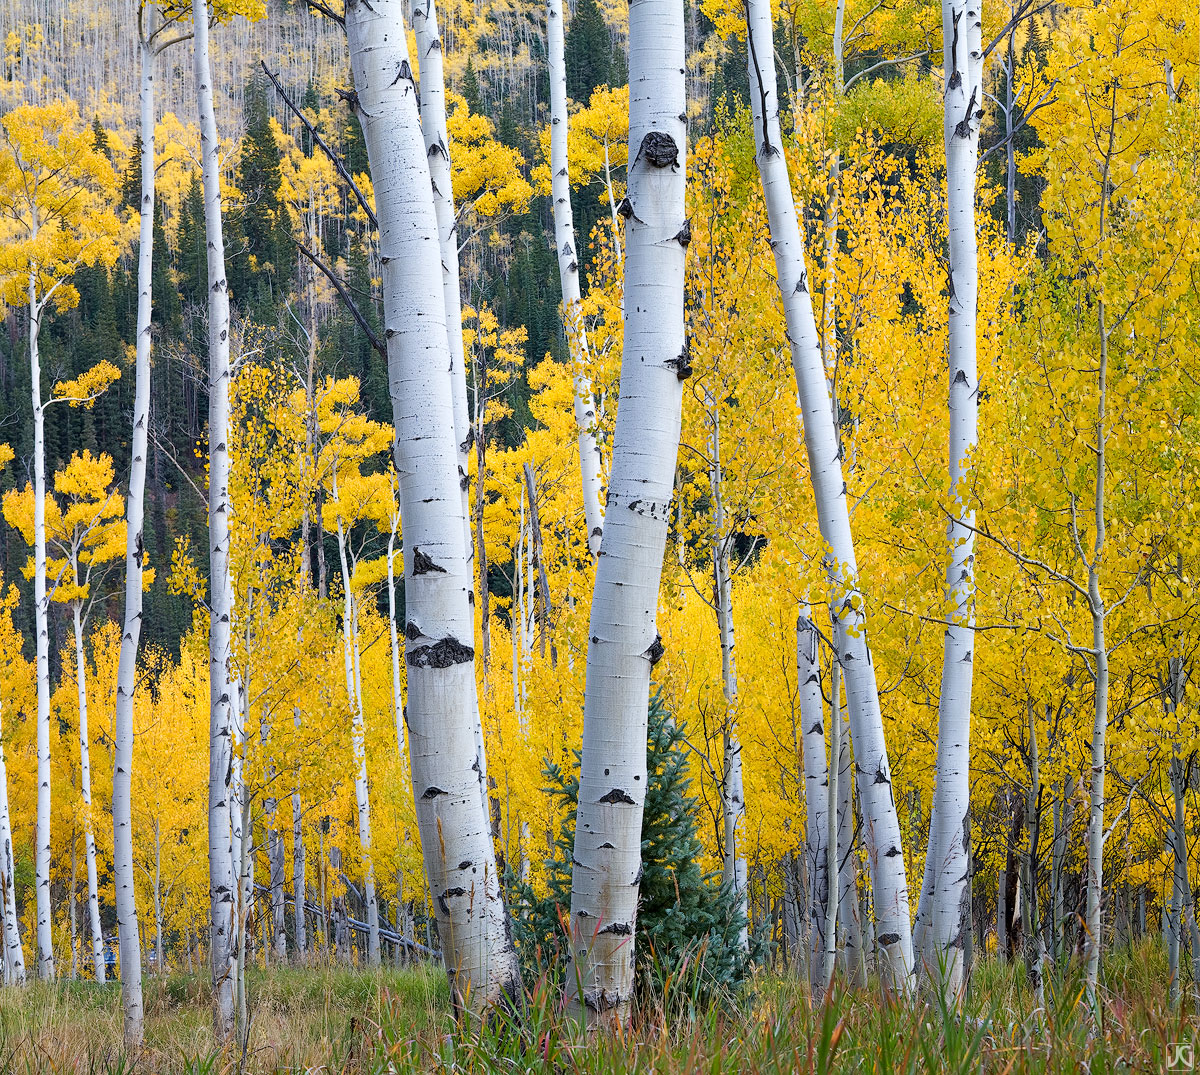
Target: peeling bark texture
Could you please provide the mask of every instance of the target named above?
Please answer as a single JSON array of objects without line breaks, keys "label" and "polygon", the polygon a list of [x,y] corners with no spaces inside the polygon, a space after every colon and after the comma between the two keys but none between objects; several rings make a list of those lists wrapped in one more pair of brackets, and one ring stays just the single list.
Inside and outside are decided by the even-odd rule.
[{"label": "peeling bark texture", "polygon": [[[566,970],[568,1006],[585,1023],[614,1028],[628,1021],[634,981],[633,937],[596,932],[611,923],[635,923],[641,872],[641,831],[647,772],[646,743],[651,663],[662,649],[655,626],[680,432],[682,385],[671,362],[684,351],[684,247],[673,240],[685,223],[685,156],[686,152],[684,7],[681,0],[639,0],[629,11],[630,159],[627,197],[634,210],[626,224],[624,344],[604,535],[597,563],[590,622],[582,752],[572,879],[570,962]],[[637,151],[651,134],[676,145],[674,165],[664,167]],[[630,801],[605,801],[613,789],[621,789]]]},{"label": "peeling bark texture", "polygon": [[213,104],[212,76],[209,55],[209,9],[207,0],[193,0],[194,46],[194,72],[200,123],[208,282],[210,631],[209,635],[210,714],[208,824],[210,892],[210,940],[215,1036],[221,1046],[232,1042],[234,1030],[235,959],[233,945],[234,874],[231,842],[229,790],[232,756],[232,688],[229,671],[233,601],[229,559],[229,473],[228,434],[230,379],[229,342],[230,320],[221,210],[219,143]]},{"label": "peeling bark texture", "polygon": [[871,871],[876,930],[879,940],[882,978],[888,987],[905,992],[910,988],[913,963],[908,891],[873,662],[867,642],[865,599],[860,591],[844,478],[804,259],[803,244],[781,141],[778,95],[769,5],[763,0],[747,0],[748,61],[758,166],[767,208],[777,276],[791,348],[820,530],[828,549],[826,565],[836,632],[837,657],[843,670]]},{"label": "peeling bark texture", "polygon": [[808,933],[809,947],[806,953],[810,990],[815,998],[822,989],[825,913],[828,896],[827,846],[828,768],[824,727],[824,712],[820,680],[819,635],[810,618],[810,606],[802,603],[797,623],[797,675],[805,781],[806,817],[806,873],[808,881]]},{"label": "peeling bark texture", "polygon": [[969,763],[974,634],[974,510],[970,503],[972,458],[977,442],[978,385],[976,365],[977,303],[977,247],[975,217],[975,182],[982,95],[981,18],[979,0],[942,0],[945,67],[944,133],[947,162],[947,212],[949,255],[948,332],[949,423],[948,480],[951,521],[948,529],[945,585],[947,611],[937,739],[937,772],[917,927],[919,968],[952,1004],[961,996],[964,981],[959,908],[967,884],[965,822],[969,809]]},{"label": "peeling bark texture", "polygon": [[587,333],[580,310],[581,292],[578,268],[578,249],[570,197],[568,142],[568,109],[562,0],[549,0],[547,8],[547,38],[551,104],[551,157],[552,197],[555,243],[563,300],[563,323],[573,367],[574,408],[588,545],[593,558],[598,557],[602,542],[604,515],[602,503],[602,459],[595,433],[595,406],[591,383],[587,371],[590,355]]},{"label": "peeling bark texture", "polygon": [[14,872],[15,867],[10,819],[7,776],[3,745],[2,713],[0,713],[0,898],[3,902],[3,960],[5,985],[24,985],[26,978],[26,970],[16,911]]},{"label": "peeling bark texture", "polygon": [[[345,17],[359,118],[363,130],[377,204],[390,387],[396,436],[395,455],[407,556],[419,547],[442,570],[414,573],[412,560],[405,562],[408,653],[407,717],[411,772],[429,892],[463,894],[433,900],[454,1002],[479,1012],[520,992],[520,974],[501,893],[480,775],[483,769],[474,665],[471,657],[447,661],[413,659],[415,653],[429,656],[448,641],[473,638],[472,575],[466,543],[467,520],[459,480],[449,353],[437,227],[427,155],[417,114],[416,87],[404,73],[408,58],[401,0],[349,0]],[[446,793],[426,800],[421,792],[435,785]]]}]

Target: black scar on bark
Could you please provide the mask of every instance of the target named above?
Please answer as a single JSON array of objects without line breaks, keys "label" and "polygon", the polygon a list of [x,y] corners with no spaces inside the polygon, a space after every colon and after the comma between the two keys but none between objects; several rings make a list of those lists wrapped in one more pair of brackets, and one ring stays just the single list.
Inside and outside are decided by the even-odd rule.
[{"label": "black scar on bark", "polygon": [[622,803],[630,805],[636,805],[635,800],[622,789],[615,788],[597,801],[607,804],[613,804]]},{"label": "black scar on bark", "polygon": [[421,796],[422,800],[429,801],[441,795],[445,795],[449,794],[447,791],[436,786],[429,786]]},{"label": "black scar on bark", "polygon": [[433,572],[445,573],[445,569],[434,562],[428,555],[424,553],[418,548],[414,546],[413,559],[413,575],[416,576]]},{"label": "black scar on bark", "polygon": [[405,636],[409,641],[414,640],[420,637],[421,633],[419,626],[412,621],[409,621],[405,627]]},{"label": "black scar on bark", "polygon": [[954,379],[954,383],[967,383],[968,379],[964,370],[960,369],[956,372]]},{"label": "black scar on bark", "polygon": [[598,934],[610,934],[627,936],[632,934],[632,926],[628,923],[619,923],[615,922],[598,930]]},{"label": "black scar on bark", "polygon": [[599,845],[599,849],[615,849],[614,845],[610,842],[607,841]]},{"label": "black scar on bark", "polygon": [[640,884],[644,874],[644,866],[640,864],[636,875],[632,883],[634,885]]},{"label": "black scar on bark", "polygon": [[801,272],[794,289],[793,294],[803,293],[807,292],[807,273],[806,272]]},{"label": "black scar on bark", "polygon": [[669,368],[674,369],[678,380],[682,382],[692,375],[693,370],[690,360],[690,352],[686,340],[679,356],[674,358],[668,359],[664,364]]},{"label": "black scar on bark", "polygon": [[474,864],[469,860],[465,860],[460,862],[458,866],[458,870],[464,870],[469,868]]},{"label": "black scar on bark", "polygon": [[824,734],[823,729],[823,724],[819,721],[812,725],[812,727],[808,729],[808,734]]},{"label": "black scar on bark", "polygon": [[888,946],[898,943],[900,939],[899,934],[893,933],[879,934],[878,940],[881,945]]},{"label": "black scar on bark", "polygon": [[884,857],[890,858],[900,856],[902,853],[900,849],[893,845],[889,848]]},{"label": "black scar on bark", "polygon": [[661,131],[651,130],[644,136],[637,157],[644,157],[650,165],[660,169],[671,167],[673,171],[678,171],[678,147],[673,137],[668,133]]},{"label": "black scar on bark", "polygon": [[626,195],[617,206],[617,211],[623,218],[628,219],[633,216],[633,208],[629,198]]},{"label": "black scar on bark", "polygon": [[971,134],[971,119],[976,110],[976,90],[973,89],[964,118],[955,126],[955,136],[959,138],[969,138]]},{"label": "black scar on bark", "polygon": [[665,652],[665,648],[662,642],[661,635],[656,634],[656,638],[648,648],[643,655],[648,659],[653,667],[661,659]]},{"label": "black scar on bark", "polygon": [[675,237],[682,247],[686,248],[690,243],[692,236],[690,221],[685,219],[685,222]]},{"label": "black scar on bark", "polygon": [[957,50],[959,38],[959,25],[963,12],[952,13],[953,33],[951,48],[951,62],[952,72],[947,84],[947,90],[952,90],[961,85],[962,77],[957,65]]},{"label": "black scar on bark", "polygon": [[435,644],[417,647],[407,653],[406,658],[409,665],[420,668],[448,668],[458,664],[470,662],[474,660],[474,651],[472,647],[466,646],[454,638],[447,636]]},{"label": "black scar on bark", "polygon": [[459,887],[446,889],[438,898],[441,909],[444,914],[449,914],[449,906],[447,901],[447,897],[460,897],[466,895],[466,889]]},{"label": "black scar on bark", "polygon": [[873,784],[890,784],[890,780],[884,772],[881,763],[878,767],[873,780]]}]

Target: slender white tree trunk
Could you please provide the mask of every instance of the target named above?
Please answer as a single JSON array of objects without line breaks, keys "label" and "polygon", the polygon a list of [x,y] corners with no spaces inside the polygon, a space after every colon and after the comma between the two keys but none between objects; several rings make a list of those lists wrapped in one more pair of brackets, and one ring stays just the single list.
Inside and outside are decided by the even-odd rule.
[{"label": "slender white tree trunk", "polygon": [[306,856],[302,826],[302,809],[299,791],[293,791],[292,798],[293,881],[294,937],[294,955],[297,962],[305,960],[308,945],[305,913],[306,891]]},{"label": "slender white tree trunk", "polygon": [[396,541],[400,526],[400,513],[397,505],[392,511],[387,556],[387,578],[390,640],[392,669],[392,690],[397,750],[399,756],[402,760],[406,757],[404,727],[404,707],[400,665],[401,653],[398,635],[395,593],[395,578],[394,565],[396,553]]},{"label": "slender white tree trunk", "polygon": [[913,967],[908,895],[899,824],[891,787],[891,776],[872,658],[867,642],[865,600],[860,590],[840,454],[834,426],[805,264],[803,245],[782,148],[770,10],[764,0],[749,0],[747,10],[749,33],[748,62],[759,170],[768,212],[774,256],[790,341],[820,530],[829,550],[826,562],[833,600],[838,656],[845,678],[861,808],[863,812],[871,867],[877,943],[883,957],[882,974],[890,986],[907,992]]},{"label": "slender white tree trunk", "polygon": [[72,603],[76,664],[76,680],[79,715],[79,730],[81,773],[81,793],[84,809],[85,858],[88,890],[89,925],[91,933],[94,979],[102,985],[105,981],[104,950],[99,908],[96,851],[93,827],[90,760],[90,738],[88,728],[86,673],[81,607],[78,600]]},{"label": "slender white tree trunk", "polygon": [[37,795],[35,859],[36,924],[38,958],[37,962],[38,978],[51,981],[55,975],[51,929],[50,878],[51,857],[50,686],[48,658],[48,607],[45,522],[46,477],[45,473],[44,417],[38,344],[42,307],[38,298],[35,277],[30,275],[28,289],[30,314],[29,337],[32,403],[34,426],[34,602],[36,646],[37,704]]},{"label": "slender white tree trunk", "polygon": [[797,673],[804,767],[806,812],[806,873],[808,881],[808,948],[806,954],[810,992],[816,998],[822,988],[824,941],[827,899],[827,820],[829,768],[827,760],[823,702],[820,683],[819,634],[811,620],[809,606],[804,602],[800,607],[797,623]]},{"label": "slender white tree trunk", "polygon": [[547,27],[551,106],[551,156],[552,196],[555,242],[563,300],[563,320],[573,372],[574,406],[582,484],[583,501],[589,548],[593,557],[598,557],[603,533],[604,513],[602,502],[602,460],[595,432],[596,415],[592,388],[587,371],[590,357],[587,335],[580,308],[581,294],[578,266],[578,246],[573,223],[568,162],[568,112],[562,0],[548,0]]},{"label": "slender white tree trunk", "polygon": [[420,102],[420,120],[428,161],[441,257],[441,272],[448,344],[451,358],[451,384],[458,472],[467,523],[467,552],[471,554],[468,505],[468,479],[471,442],[462,323],[458,233],[452,182],[450,137],[448,130],[443,63],[443,49],[434,0],[415,0],[412,7],[412,24],[417,52]]},{"label": "slender white tree trunk", "polygon": [[831,987],[837,951],[837,925],[839,870],[838,788],[840,775],[838,761],[841,751],[841,682],[840,667],[836,661],[832,663],[828,776],[825,811],[826,835],[825,920],[823,926],[824,948],[822,955],[821,996],[827,997]]},{"label": "slender white tree trunk", "polygon": [[603,540],[597,563],[590,622],[581,768],[575,833],[571,912],[571,962],[566,971],[568,1003],[588,1022],[617,1026],[628,1020],[634,980],[634,934],[641,873],[641,830],[647,778],[646,735],[651,668],[664,651],[655,626],[659,586],[666,543],[680,431],[682,381],[690,372],[683,317],[685,252],[688,235],[685,204],[686,138],[684,7],[682,0],[643,0],[629,8],[630,109],[623,359]]},{"label": "slender white tree trunk", "polygon": [[229,559],[229,467],[230,321],[221,212],[219,144],[214,110],[209,44],[209,12],[207,0],[193,0],[194,44],[194,72],[200,123],[208,278],[210,627],[209,638],[210,711],[208,824],[210,896],[210,951],[212,972],[215,1034],[219,1044],[231,1043],[234,1031],[235,955],[233,949],[234,876],[230,826],[229,777],[232,762],[230,657],[233,598]]},{"label": "slender white tree trunk", "polygon": [[944,139],[947,164],[949,425],[948,476],[950,511],[945,583],[947,607],[937,746],[937,776],[931,811],[924,881],[918,910],[921,970],[951,1003],[962,994],[964,925],[970,921],[963,905],[968,898],[967,871],[971,697],[974,648],[974,510],[970,503],[974,453],[977,442],[978,384],[976,368],[977,304],[977,248],[975,218],[975,183],[979,129],[983,108],[980,6],[978,0],[943,0],[944,84]]},{"label": "slender white tree trunk", "polygon": [[[133,850],[131,785],[134,738],[133,707],[137,681],[137,659],[142,618],[144,546],[144,504],[151,376],[154,188],[155,128],[155,52],[143,33],[140,40],[141,85],[140,98],[140,129],[141,139],[138,268],[137,332],[135,352],[135,380],[130,479],[126,510],[125,603],[114,711],[113,812],[113,862],[124,1018],[124,1040],[127,1051],[136,1053],[142,1044],[144,1019],[141,977],[141,947],[137,916]],[[153,18],[153,8],[144,17]]]},{"label": "slender white tree trunk", "polygon": [[4,915],[4,959],[8,984],[24,985],[26,976],[24,957],[16,911],[14,873],[15,867],[9,807],[8,784],[3,743],[3,726],[0,718],[0,883],[3,887]]},{"label": "slender white tree trunk", "polygon": [[153,894],[155,922],[155,948],[156,968],[159,975],[164,974],[163,951],[163,933],[161,887],[161,836],[159,820],[155,817],[154,826],[155,850],[155,869],[153,887]]},{"label": "slender white tree trunk", "polygon": [[466,521],[457,469],[450,362],[440,270],[438,234],[425,147],[421,136],[400,0],[348,0],[345,19],[356,93],[356,109],[363,129],[376,196],[389,367],[404,536],[410,765],[425,867],[455,1001],[478,1011],[518,993],[520,975],[499,883],[486,808],[474,664],[473,579],[466,542]]},{"label": "slender white tree trunk", "polygon": [[712,552],[715,582],[716,607],[722,660],[722,681],[724,704],[722,805],[724,826],[723,883],[735,893],[742,922],[739,932],[739,945],[743,951],[749,951],[747,865],[739,844],[739,830],[745,815],[741,746],[738,734],[738,685],[735,655],[730,546],[733,537],[727,526],[723,496],[723,474],[720,451],[720,422],[718,409],[711,397],[707,400],[711,430],[709,472],[714,531]]},{"label": "slender white tree trunk", "polygon": [[860,989],[867,984],[857,879],[858,870],[853,792],[854,775],[850,739],[850,729],[844,705],[838,704],[838,718],[840,722],[838,774],[838,922],[842,935],[839,951],[840,964],[852,985]]}]

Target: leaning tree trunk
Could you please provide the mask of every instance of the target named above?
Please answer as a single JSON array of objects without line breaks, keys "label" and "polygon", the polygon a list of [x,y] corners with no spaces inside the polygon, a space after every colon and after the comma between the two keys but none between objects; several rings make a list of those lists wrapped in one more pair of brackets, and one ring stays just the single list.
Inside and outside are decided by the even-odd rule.
[{"label": "leaning tree trunk", "polygon": [[547,11],[547,39],[551,105],[550,146],[555,243],[563,300],[563,322],[573,369],[574,408],[582,484],[583,503],[589,548],[593,557],[598,557],[603,535],[604,513],[602,502],[602,460],[595,432],[595,404],[587,369],[590,355],[586,330],[581,311],[581,292],[578,265],[579,250],[574,228],[571,202],[568,157],[569,128],[562,0],[549,0]]},{"label": "leaning tree trunk", "polygon": [[891,776],[873,663],[867,642],[865,600],[860,591],[843,474],[804,259],[803,245],[781,140],[770,8],[763,0],[747,0],[748,62],[756,141],[756,155],[767,208],[778,282],[786,318],[820,530],[829,551],[825,561],[831,590],[838,659],[845,678],[861,808],[864,815],[872,877],[877,943],[883,958],[882,974],[891,987],[908,991],[913,965],[909,905],[899,823],[892,793]]},{"label": "leaning tree trunk", "polygon": [[215,1035],[221,1046],[232,1042],[235,1024],[233,927],[234,881],[229,808],[229,777],[232,755],[231,687],[229,670],[233,600],[229,558],[229,469],[230,321],[221,212],[219,143],[214,110],[209,44],[209,12],[207,0],[193,0],[194,44],[194,72],[200,122],[208,284],[209,416],[209,514],[210,590],[209,660],[210,702],[208,822],[210,897],[210,939]]},{"label": "leaning tree trunk", "polygon": [[436,218],[425,147],[421,136],[400,0],[348,0],[345,17],[356,93],[355,104],[364,134],[377,205],[382,282],[404,539],[410,764],[426,872],[455,1002],[480,1010],[519,992],[520,974],[499,883],[480,774],[483,769],[474,668],[472,578],[466,541],[466,522],[457,469],[452,390]]},{"label": "leaning tree trunk", "polygon": [[655,627],[659,585],[666,543],[680,431],[683,380],[691,373],[684,327],[684,265],[689,232],[685,203],[686,128],[684,14],[683,0],[643,0],[629,9],[630,104],[628,193],[622,205],[626,218],[624,345],[603,542],[597,562],[590,622],[582,750],[572,878],[570,964],[566,970],[568,1001],[583,1020],[616,1026],[628,1020],[634,980],[634,935],[641,871],[641,829],[647,777],[646,740],[651,668],[664,651]]},{"label": "leaning tree trunk", "polygon": [[827,844],[828,768],[820,676],[819,646],[820,636],[810,617],[810,608],[802,603],[797,622],[797,676],[805,783],[806,819],[805,871],[808,882],[808,946],[806,954],[810,991],[813,997],[819,996],[823,985],[823,962],[827,891]]},{"label": "leaning tree trunk", "polygon": [[155,129],[154,79],[156,54],[144,35],[140,40],[141,81],[140,104],[140,129],[141,139],[138,268],[137,330],[135,354],[135,382],[129,491],[126,501],[125,602],[114,711],[114,741],[112,810],[113,824],[113,862],[124,1018],[124,1044],[129,1053],[136,1053],[143,1040],[144,1011],[142,993],[141,942],[137,916],[133,849],[131,784],[134,740],[134,699],[137,683],[137,660],[142,619],[144,546],[144,503],[151,378],[154,187]]},{"label": "leaning tree trunk", "polygon": [[979,126],[983,111],[980,7],[978,0],[943,0],[943,35],[945,64],[944,137],[947,163],[949,420],[948,484],[951,515],[945,580],[947,605],[937,744],[937,776],[930,817],[929,838],[918,918],[920,968],[953,1004],[962,992],[964,931],[969,927],[967,868],[971,699],[974,644],[974,510],[970,502],[972,457],[977,441],[978,384],[976,371],[977,253],[974,205]]},{"label": "leaning tree trunk", "polygon": [[16,910],[14,871],[15,867],[9,809],[8,784],[3,743],[3,727],[0,719],[0,882],[3,886],[4,916],[3,930],[4,960],[9,984],[20,985],[25,983],[26,971]]},{"label": "leaning tree trunk", "polygon": [[48,609],[45,516],[46,483],[45,474],[44,407],[41,396],[41,377],[38,344],[42,308],[37,298],[35,276],[31,274],[29,280],[30,323],[29,334],[32,404],[34,424],[34,603],[36,640],[37,714],[37,789],[35,859],[36,927],[38,977],[44,981],[55,978],[51,926],[50,883],[51,852],[50,687],[48,656]]},{"label": "leaning tree trunk", "polygon": [[89,925],[92,941],[93,970],[96,982],[103,984],[106,979],[103,941],[99,907],[95,837],[93,828],[90,757],[90,740],[88,724],[86,673],[81,602],[72,602],[75,649],[81,772],[81,793],[84,809],[85,858],[88,893]]}]

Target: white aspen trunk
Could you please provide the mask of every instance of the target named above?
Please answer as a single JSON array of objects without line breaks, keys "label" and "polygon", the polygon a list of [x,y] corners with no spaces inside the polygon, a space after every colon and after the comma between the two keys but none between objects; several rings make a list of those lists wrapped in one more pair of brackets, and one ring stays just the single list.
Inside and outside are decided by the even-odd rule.
[{"label": "white aspen trunk", "polygon": [[838,705],[838,718],[841,724],[838,769],[838,894],[839,903],[838,920],[842,933],[839,956],[843,969],[852,985],[857,988],[864,988],[867,984],[857,883],[858,864],[855,849],[855,815],[853,799],[853,775],[849,725],[844,705]]},{"label": "white aspen trunk", "polygon": [[39,979],[52,980],[55,975],[51,928],[50,879],[51,856],[50,687],[48,656],[48,607],[45,520],[46,477],[45,473],[44,417],[38,344],[42,306],[37,297],[35,276],[30,275],[28,289],[30,315],[29,336],[32,403],[34,423],[34,595],[37,691],[37,796],[35,854],[37,969]]},{"label": "white aspen trunk", "polygon": [[[387,580],[392,673],[392,695],[396,736],[397,752],[402,761],[406,758],[404,727],[404,708],[400,665],[401,655],[398,633],[396,609],[394,563],[396,552],[396,540],[400,527],[400,516],[398,508],[394,508],[391,514],[391,527],[389,537],[387,556]],[[397,494],[393,487],[393,498]]]},{"label": "white aspen trunk", "polygon": [[920,969],[951,1003],[959,997],[963,988],[964,902],[967,897],[970,726],[974,640],[974,511],[969,502],[973,455],[977,442],[978,383],[976,370],[977,254],[974,201],[979,127],[983,112],[980,6],[977,0],[943,0],[943,39],[945,60],[944,137],[947,166],[947,214],[949,257],[949,338],[948,342],[949,416],[948,487],[951,513],[945,578],[947,607],[937,746],[937,776],[930,817],[930,831],[918,918]]},{"label": "white aspen trunk", "polygon": [[[358,832],[364,868],[364,891],[369,929],[368,961],[375,968],[380,962],[380,949],[378,915],[371,850],[369,794],[366,763],[364,716],[360,681],[357,603],[352,592],[344,524],[339,512],[337,520],[338,543],[344,590],[343,634],[346,687],[352,714],[352,739],[355,764],[355,786]],[[333,497],[338,498],[337,465],[333,469]]]},{"label": "white aspen trunk", "polygon": [[71,954],[69,976],[71,981],[78,980],[77,937],[77,904],[78,875],[77,834],[73,828],[71,842],[71,878],[67,901],[70,935],[69,940]]},{"label": "white aspen trunk", "polygon": [[646,0],[631,6],[629,32],[630,111],[624,318],[624,348],[603,541],[597,563],[590,622],[581,765],[575,835],[571,909],[571,961],[566,970],[568,1003],[581,1020],[616,1027],[628,1021],[634,981],[634,935],[641,874],[641,833],[647,774],[646,741],[651,669],[664,650],[655,626],[659,587],[666,544],[680,432],[683,379],[690,374],[684,323],[684,266],[688,233],[685,202],[686,154],[684,5],[678,0]]},{"label": "white aspen trunk", "polygon": [[1171,876],[1171,896],[1169,904],[1164,908],[1163,919],[1168,961],[1168,1002],[1172,1009],[1178,1008],[1181,998],[1180,957],[1183,895],[1180,862],[1182,856],[1174,826],[1167,836],[1168,849],[1172,855],[1173,865]]},{"label": "white aspen trunk", "polygon": [[909,903],[900,833],[873,664],[867,642],[865,599],[860,591],[841,461],[804,260],[803,245],[782,148],[770,10],[763,0],[748,0],[747,15],[749,36],[748,61],[759,171],[767,207],[777,275],[789,336],[820,530],[829,551],[826,559],[836,630],[837,656],[845,678],[861,808],[864,814],[872,881],[876,940],[884,961],[879,971],[890,988],[908,991],[913,966]]},{"label": "white aspen trunk", "polygon": [[[279,828],[278,799],[268,798],[265,804],[266,845],[268,864],[268,880],[272,927],[271,946],[278,960],[285,961],[287,956],[286,945],[285,864],[284,838]],[[276,776],[272,765],[268,780],[272,782]]]},{"label": "white aspen trunk", "polygon": [[739,932],[739,947],[745,952],[749,951],[747,869],[745,857],[739,846],[739,830],[745,815],[741,746],[738,734],[738,687],[733,616],[730,547],[733,535],[728,532],[723,497],[723,474],[720,450],[720,424],[719,411],[713,398],[707,397],[708,415],[711,428],[709,475],[713,509],[714,538],[712,551],[715,581],[716,608],[722,661],[722,682],[725,711],[724,723],[722,799],[724,830],[723,883],[735,893],[742,922]]},{"label": "white aspen trunk", "polygon": [[102,984],[106,981],[103,942],[99,909],[96,852],[93,828],[90,759],[90,740],[88,728],[86,673],[81,606],[79,601],[73,601],[72,605],[76,663],[76,680],[79,715],[79,732],[81,771],[81,793],[84,809],[84,834],[89,916],[89,927],[91,932],[93,969],[96,982]]},{"label": "white aspen trunk", "polygon": [[[1044,964],[1045,950],[1037,888],[1037,864],[1036,855],[1040,831],[1040,763],[1035,708],[1031,703],[1028,708],[1029,758],[1029,787],[1026,797],[1026,820],[1029,836],[1029,844],[1025,857],[1025,935],[1027,975],[1033,988],[1035,1004],[1040,1008],[1044,1007]],[[968,901],[963,929],[964,933],[969,930],[969,905]],[[964,900],[969,900],[969,884],[964,895]]]},{"label": "white aspen trunk", "polygon": [[[137,333],[135,351],[135,382],[129,490],[126,505],[125,601],[115,700],[112,809],[113,825],[113,864],[124,1021],[123,1035],[126,1051],[136,1055],[143,1041],[144,1013],[142,993],[140,932],[138,927],[133,850],[131,785],[134,741],[134,700],[137,683],[137,660],[142,619],[144,547],[144,502],[151,379],[153,246],[155,135],[155,108],[154,85],[156,55],[143,29],[139,37],[141,74],[140,105],[141,142],[138,265]],[[148,7],[142,18],[153,19],[156,11]]]},{"label": "white aspen trunk", "polygon": [[2,712],[0,715],[0,884],[3,888],[4,917],[3,928],[4,960],[7,984],[25,985],[26,974],[23,949],[20,936],[16,907],[14,875],[15,867],[9,806],[8,783],[3,742]]},{"label": "white aspen trunk", "polygon": [[302,826],[302,810],[299,792],[294,790],[291,798],[292,806],[293,876],[294,940],[294,954],[296,961],[301,962],[305,959],[308,945],[305,913],[306,891],[306,856]]},{"label": "white aspen trunk", "polygon": [[395,453],[405,537],[407,709],[411,772],[425,867],[455,1004],[480,1011],[520,992],[520,974],[499,883],[486,808],[474,663],[473,575],[466,540],[466,518],[457,471],[449,350],[440,272],[437,223],[399,0],[348,0],[345,16],[356,95],[376,195],[390,381],[396,434]]},{"label": "white aspen trunk", "polygon": [[808,604],[801,604],[797,622],[797,675],[805,782],[806,822],[805,871],[808,881],[808,946],[805,954],[811,995],[817,997],[822,987],[825,917],[827,899],[827,820],[829,769],[826,754],[823,702],[820,683],[819,634],[811,620]]},{"label": "white aspen trunk", "polygon": [[222,1047],[232,1042],[235,1027],[234,878],[230,827],[229,776],[232,762],[230,657],[233,598],[229,559],[229,461],[230,321],[221,212],[219,143],[215,119],[209,45],[209,10],[207,0],[193,0],[194,44],[194,72],[200,122],[208,284],[209,407],[209,516],[210,588],[209,663],[210,707],[208,817],[210,924],[210,940],[215,1036]]},{"label": "white aspen trunk", "polygon": [[826,806],[825,919],[823,927],[824,949],[822,953],[821,996],[827,997],[831,988],[837,950],[837,925],[839,870],[839,826],[838,821],[840,765],[842,723],[840,718],[841,672],[839,665],[835,659],[832,663],[828,776],[826,792]]},{"label": "white aspen trunk", "polygon": [[451,385],[458,472],[467,526],[467,550],[469,559],[474,548],[470,539],[468,504],[468,480],[471,439],[462,326],[459,242],[451,170],[451,146],[447,120],[442,43],[434,0],[415,0],[412,9],[412,24],[417,52],[421,128],[426,148],[441,259],[441,274],[450,360]]},{"label": "white aspen trunk", "polygon": [[547,0],[547,39],[551,105],[551,155],[552,197],[555,243],[563,300],[563,323],[573,370],[574,406],[582,485],[583,502],[589,549],[594,559],[599,555],[603,535],[604,513],[602,502],[602,460],[595,432],[595,405],[588,370],[590,354],[586,330],[580,309],[581,293],[578,266],[578,245],[573,223],[568,162],[568,112],[562,0]]}]

